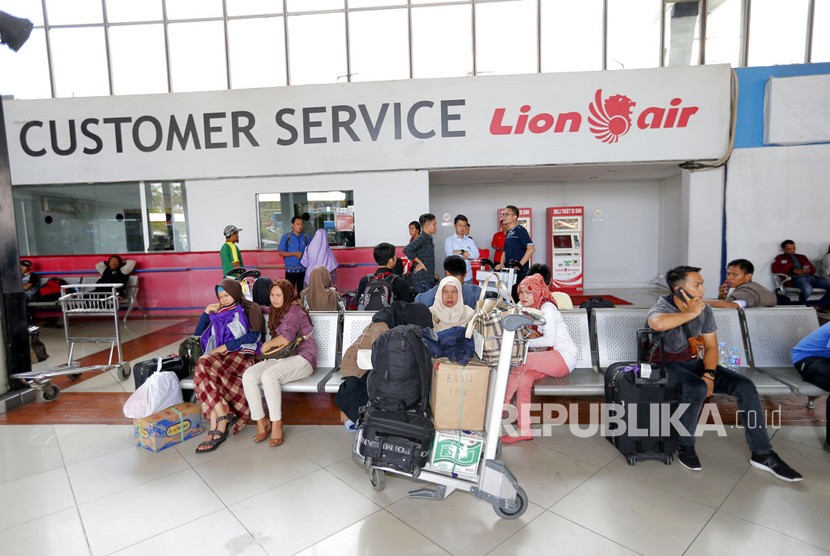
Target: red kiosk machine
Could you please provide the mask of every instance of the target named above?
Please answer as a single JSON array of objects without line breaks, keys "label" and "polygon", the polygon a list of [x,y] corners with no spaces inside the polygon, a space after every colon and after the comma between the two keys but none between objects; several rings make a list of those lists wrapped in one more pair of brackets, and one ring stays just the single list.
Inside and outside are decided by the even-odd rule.
[{"label": "red kiosk machine", "polygon": [[584,206],[568,206],[566,207],[553,207],[547,208],[548,250],[547,262],[552,271],[552,284],[559,290],[571,295],[581,295],[583,291],[584,210]]}]

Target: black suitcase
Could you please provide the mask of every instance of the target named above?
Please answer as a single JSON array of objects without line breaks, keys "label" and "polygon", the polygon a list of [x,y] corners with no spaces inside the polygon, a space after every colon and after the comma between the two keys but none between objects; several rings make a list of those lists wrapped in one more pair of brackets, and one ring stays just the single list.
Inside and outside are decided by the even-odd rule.
[{"label": "black suitcase", "polygon": [[[644,376],[642,361],[648,361],[652,358],[646,353],[647,347],[659,344],[659,334],[646,328],[637,332],[639,362],[620,362],[610,365],[605,371],[605,395],[607,403],[622,406],[620,418],[625,426],[625,430],[617,423],[609,419],[607,438],[626,458],[627,464],[634,465],[637,461],[655,460],[670,464],[679,444],[679,432],[668,422],[668,416],[674,413],[679,404],[680,393],[677,383],[669,381],[661,351],[660,364],[650,364],[651,373],[649,377]],[[616,415],[620,416],[616,410],[610,409]],[[632,430],[638,431],[632,435]]]},{"label": "black suitcase", "polygon": [[375,467],[389,467],[417,477],[421,469],[428,461],[434,434],[434,425],[428,413],[417,410],[404,411],[390,411],[374,408],[370,405],[365,408],[358,438],[359,443],[358,452],[363,456],[365,465],[370,468]]},{"label": "black suitcase", "polygon": [[182,358],[178,355],[167,355],[169,356],[159,357],[137,363],[133,366],[133,372],[135,387],[137,389],[146,381],[149,376],[158,371],[174,371],[180,380],[188,376]]}]

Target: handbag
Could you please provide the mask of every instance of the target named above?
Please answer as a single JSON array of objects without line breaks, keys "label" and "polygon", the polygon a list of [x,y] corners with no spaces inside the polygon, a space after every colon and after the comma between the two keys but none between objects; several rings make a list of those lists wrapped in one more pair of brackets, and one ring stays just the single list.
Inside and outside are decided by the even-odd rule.
[{"label": "handbag", "polygon": [[281,347],[272,349],[268,351],[262,351],[261,354],[262,359],[280,359],[290,357],[296,355],[297,347],[308,337],[304,336],[297,336],[295,339]]},{"label": "handbag", "polygon": [[[474,340],[475,352],[480,359],[492,367],[498,366],[503,330],[501,322],[505,315],[519,313],[519,308],[513,301],[507,286],[493,273],[481,285],[482,290],[479,299],[476,304],[475,314],[468,324],[465,336]],[[521,365],[525,362],[527,355],[527,341],[524,334],[517,331],[511,351],[511,366]],[[492,280],[496,280],[496,287],[499,297],[494,299],[485,297],[488,284]]]}]

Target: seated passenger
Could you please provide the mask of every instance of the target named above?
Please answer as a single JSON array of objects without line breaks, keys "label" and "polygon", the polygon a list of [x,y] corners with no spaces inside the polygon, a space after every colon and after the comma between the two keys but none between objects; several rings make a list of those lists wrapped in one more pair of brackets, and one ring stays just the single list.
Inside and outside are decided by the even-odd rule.
[{"label": "seated passenger", "polygon": [[[281,445],[284,439],[281,406],[281,384],[305,378],[313,373],[317,363],[317,346],[312,336],[313,328],[308,313],[302,306],[295,292],[294,284],[284,279],[277,279],[272,286],[270,294],[271,305],[268,320],[268,328],[271,338],[262,345],[263,353],[286,346],[298,339],[302,338],[296,348],[295,355],[279,359],[266,359],[248,368],[242,378],[244,392],[251,410],[251,418],[256,421],[257,433],[253,438],[255,443],[260,443],[270,436],[269,445],[273,447]],[[270,418],[266,417],[262,402],[261,386],[264,391]]]},{"label": "seated passenger", "polygon": [[[324,266],[330,274],[330,285],[337,285],[336,271],[338,263],[328,243],[328,231],[323,228],[319,228],[315,233],[309,244],[305,250],[300,260],[301,264],[307,269],[314,269],[319,266]],[[304,279],[304,285],[309,286],[311,279],[310,275],[306,273]]]},{"label": "seated passenger", "polygon": [[[466,262],[460,257],[456,255],[451,255],[446,257],[443,264],[445,275],[457,278],[462,284],[462,291],[463,303],[474,310],[482,289],[477,284],[464,284],[464,277],[467,271]],[[417,295],[413,301],[431,307],[434,303],[439,286],[436,286],[427,291]]]},{"label": "seated passenger", "polygon": [[459,302],[459,293],[462,289],[461,281],[452,276],[447,276],[441,280],[438,286],[438,293],[429,309],[432,315],[433,323],[433,332],[438,333],[456,327],[465,327],[475,314],[473,309]]},{"label": "seated passenger", "polygon": [[[804,381],[808,382],[830,393],[830,321],[802,339],[791,351],[793,365],[801,375]],[[830,403],[826,403],[826,422],[825,440],[823,447],[826,452],[830,453]]]},{"label": "seated passenger", "polygon": [[22,287],[27,300],[33,300],[38,292],[40,281],[39,276],[31,271],[32,262],[24,259],[20,261],[20,269],[22,277]]},{"label": "seated passenger", "polygon": [[500,438],[503,443],[509,444],[532,439],[529,410],[533,385],[536,381],[549,376],[560,377],[568,375],[576,365],[577,348],[569,333],[563,318],[551,296],[551,293],[540,274],[525,277],[517,287],[521,306],[541,311],[545,323],[540,329],[532,330],[528,336],[528,353],[526,363],[510,370],[504,402],[508,405],[515,394],[518,411],[518,436],[505,435]]},{"label": "seated passenger", "polygon": [[211,426],[207,433],[209,439],[197,446],[196,453],[203,453],[215,450],[227,437],[231,428],[235,434],[245,427],[250,414],[243,391],[242,376],[246,369],[256,363],[261,344],[261,337],[264,330],[264,322],[260,306],[244,299],[240,283],[232,279],[223,279],[215,289],[219,301],[206,307],[193,334],[201,337],[201,344],[204,355],[198,359],[194,372],[194,393],[201,404],[204,415],[209,416]]},{"label": "seated passenger", "polygon": [[304,306],[310,311],[337,311],[339,308],[340,297],[336,290],[332,287],[331,278],[331,273],[327,267],[321,265],[316,267],[307,275],[309,278],[308,287],[301,291],[300,298]]},{"label": "seated passenger", "polygon": [[737,259],[728,263],[726,270],[726,279],[720,287],[718,300],[704,300],[709,306],[723,308],[735,308],[772,307],[777,304],[777,299],[774,293],[759,284],[751,281],[755,266],[747,259]]},{"label": "seated passenger", "polygon": [[[96,264],[96,269],[101,276],[96,283],[101,284],[121,284],[122,287],[117,290],[122,296],[124,293],[124,288],[129,280],[129,276],[135,268],[136,261],[132,260],[123,260],[119,255],[111,255],[107,261],[102,261]],[[98,288],[98,291],[107,292],[108,288]]]},{"label": "seated passenger", "polygon": [[830,248],[828,248],[828,252],[823,256],[821,263],[820,273],[821,277],[827,280],[830,280]]},{"label": "seated passenger", "polygon": [[819,310],[830,309],[830,280],[815,277],[815,268],[806,256],[796,253],[796,246],[794,242],[788,239],[781,243],[782,254],[777,255],[771,266],[771,272],[779,274],[785,274],[791,278],[784,285],[791,285],[799,290],[799,304],[806,304],[813,291],[814,287],[825,289],[827,293],[815,304]]}]

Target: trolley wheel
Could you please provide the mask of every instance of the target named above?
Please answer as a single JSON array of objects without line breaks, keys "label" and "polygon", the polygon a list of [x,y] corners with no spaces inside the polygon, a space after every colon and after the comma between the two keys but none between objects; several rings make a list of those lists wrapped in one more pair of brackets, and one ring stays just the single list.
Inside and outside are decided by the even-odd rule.
[{"label": "trolley wheel", "polygon": [[671,465],[673,460],[673,458],[671,454],[664,456],[664,464],[667,465]]},{"label": "trolley wheel", "polygon": [[51,384],[43,388],[42,392],[42,396],[45,401],[53,401],[58,397],[60,393],[60,388],[53,384]]},{"label": "trolley wheel", "polygon": [[519,518],[526,510],[528,506],[528,498],[526,493],[521,487],[517,487],[516,502],[517,506],[513,511],[509,511],[494,504],[493,507],[497,515],[501,518],[510,520]]},{"label": "trolley wheel", "polygon": [[636,460],[637,461],[635,456],[627,456],[626,458],[626,462],[630,465],[632,466],[636,464]]},{"label": "trolley wheel", "polygon": [[129,363],[124,363],[120,365],[119,366],[119,373],[120,377],[124,380],[128,378],[131,374],[131,367]]},{"label": "trolley wheel", "polygon": [[370,481],[375,491],[380,491],[384,490],[385,486],[385,472],[376,468],[372,468],[369,472],[370,477]]},{"label": "trolley wheel", "polygon": [[79,380],[82,374],[83,373],[76,373],[72,374],[69,374],[68,377],[70,380],[75,381]]}]

